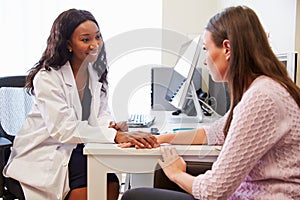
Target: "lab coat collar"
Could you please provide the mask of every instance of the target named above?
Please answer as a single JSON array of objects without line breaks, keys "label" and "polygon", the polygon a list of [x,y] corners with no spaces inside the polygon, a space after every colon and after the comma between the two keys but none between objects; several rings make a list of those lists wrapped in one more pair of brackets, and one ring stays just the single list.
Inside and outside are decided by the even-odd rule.
[{"label": "lab coat collar", "polygon": [[61,66],[61,70],[62,74],[65,84],[71,87],[77,86],[76,85],[75,78],[74,78],[71,66],[69,62],[69,60],[62,68]]},{"label": "lab coat collar", "polygon": [[65,83],[70,89],[68,90],[69,94],[69,95],[73,101],[73,104],[78,121],[79,120],[81,120],[82,116],[82,108],[78,92],[77,91],[75,78],[74,78],[71,66],[69,62],[67,62],[61,69],[62,76]]},{"label": "lab coat collar", "polygon": [[[89,80],[90,84],[89,87],[91,91],[92,97],[93,98],[92,105],[95,110],[100,110],[97,108],[100,108],[101,104],[101,92],[102,84],[103,83],[99,82],[99,77],[96,71],[93,68],[91,63],[88,68],[89,72]],[[97,115],[100,113],[94,113]]]},{"label": "lab coat collar", "polygon": [[[73,74],[71,66],[69,62],[67,62],[61,69],[62,74],[63,78],[64,81],[67,86],[70,87],[69,93],[72,97],[73,95],[74,103],[74,107],[76,112],[77,118],[81,120],[82,113],[82,109],[80,100],[76,87],[76,82],[74,77]],[[101,102],[101,92],[102,84],[103,83],[99,82],[99,78],[97,72],[93,69],[92,64],[89,64],[88,68],[89,74],[89,88],[91,92],[92,96],[92,103],[93,108],[97,110],[100,106]]]}]

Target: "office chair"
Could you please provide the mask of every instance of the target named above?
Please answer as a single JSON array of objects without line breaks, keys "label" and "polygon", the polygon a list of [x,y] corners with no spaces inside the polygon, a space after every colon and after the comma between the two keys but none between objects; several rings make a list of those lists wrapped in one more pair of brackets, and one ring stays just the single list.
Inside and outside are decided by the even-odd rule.
[{"label": "office chair", "polygon": [[33,102],[32,97],[27,94],[24,88],[25,84],[26,76],[9,76],[7,77],[0,77],[0,173],[1,171],[0,180],[0,196],[5,200],[10,200],[17,199],[21,200],[25,199],[22,189],[19,182],[11,178],[4,177],[2,173],[3,169],[6,164],[10,154],[10,148],[14,140],[15,135],[22,125],[23,124],[28,113],[31,109],[32,103]]},{"label": "office chair", "polygon": [[[156,188],[172,190],[176,191],[185,192],[182,188],[181,188],[175,183],[170,180],[169,179],[165,174],[159,165],[157,164],[155,168],[154,176],[154,180],[153,187]],[[200,174],[204,174],[206,171],[211,169],[213,163],[211,162],[190,161],[186,161],[187,166],[186,171],[189,175],[190,174],[194,176],[198,176]]]}]

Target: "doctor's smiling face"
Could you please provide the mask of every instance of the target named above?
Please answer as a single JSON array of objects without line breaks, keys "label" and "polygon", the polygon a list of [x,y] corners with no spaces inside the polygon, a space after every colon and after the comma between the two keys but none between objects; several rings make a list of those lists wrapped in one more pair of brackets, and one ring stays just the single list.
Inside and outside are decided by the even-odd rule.
[{"label": "doctor's smiling face", "polygon": [[89,62],[95,62],[102,47],[103,42],[100,33],[99,29],[96,23],[92,21],[88,20],[78,25],[71,36],[70,40],[67,41],[67,45],[70,52],[72,52],[71,62],[74,64],[76,63],[79,64],[84,62],[82,61]]},{"label": "doctor's smiling face", "polygon": [[227,82],[227,73],[229,68],[230,52],[230,45],[229,40],[224,40],[221,46],[219,47],[217,46],[213,40],[212,33],[206,30],[204,31],[203,42],[203,50],[204,50],[206,54],[204,62],[204,65],[208,67],[209,72],[212,77],[213,80],[217,82]]}]

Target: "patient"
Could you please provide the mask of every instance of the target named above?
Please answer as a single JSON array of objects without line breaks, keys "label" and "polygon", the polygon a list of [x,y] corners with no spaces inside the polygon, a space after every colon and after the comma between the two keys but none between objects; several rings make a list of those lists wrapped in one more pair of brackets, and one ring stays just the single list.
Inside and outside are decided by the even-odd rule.
[{"label": "patient", "polygon": [[153,188],[138,188],[129,190],[124,193],[122,200],[162,200],[229,199],[300,199],[299,187],[300,181],[300,90],[290,78],[284,65],[277,59],[269,45],[267,36],[256,14],[252,9],[242,6],[228,8],[212,17],[205,28],[203,48],[206,52],[205,64],[209,70],[213,80],[220,82],[228,82],[231,96],[231,108],[225,116],[209,126],[193,131],[158,136],[158,143],[166,142],[174,144],[222,144],[223,146],[219,156],[211,169],[202,174],[195,176],[186,173],[186,163],[177,153],[175,148],[169,147],[161,147],[162,159],[159,164],[168,178],[182,188],[185,192],[176,191]]}]

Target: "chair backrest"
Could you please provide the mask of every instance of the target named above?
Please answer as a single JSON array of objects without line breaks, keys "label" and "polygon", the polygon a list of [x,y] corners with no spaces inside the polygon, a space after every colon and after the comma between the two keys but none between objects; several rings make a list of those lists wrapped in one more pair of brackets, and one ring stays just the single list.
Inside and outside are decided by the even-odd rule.
[{"label": "chair backrest", "polygon": [[11,140],[16,134],[23,124],[25,120],[27,115],[31,109],[33,101],[33,98],[26,92],[24,88],[25,84],[26,76],[10,76],[6,77],[0,77],[0,136],[4,136]]},{"label": "chair backrest", "polygon": [[[26,76],[10,76],[6,77],[0,77],[0,140],[0,173],[3,169],[6,163],[10,154],[10,147],[13,141],[16,134],[19,130],[23,124],[29,111],[31,110],[33,99],[28,93],[27,95],[25,88]],[[21,187],[18,181],[10,178],[5,178],[1,173],[0,178],[0,196],[4,199],[19,199],[25,200],[24,195]]]}]

